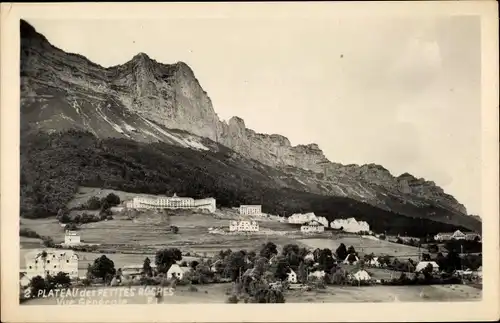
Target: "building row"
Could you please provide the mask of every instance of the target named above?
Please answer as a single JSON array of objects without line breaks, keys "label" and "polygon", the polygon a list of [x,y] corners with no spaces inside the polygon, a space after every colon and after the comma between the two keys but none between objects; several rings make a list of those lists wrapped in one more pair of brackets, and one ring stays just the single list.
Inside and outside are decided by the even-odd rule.
[{"label": "building row", "polygon": [[173,196],[165,196],[147,197],[141,196],[135,197],[131,200],[126,202],[125,205],[127,208],[136,209],[204,209],[209,211],[212,213],[216,211],[216,200],[213,198],[196,199],[188,197],[179,197],[175,192]]},{"label": "building row", "polygon": [[438,234],[434,236],[434,240],[439,241],[461,240],[469,240],[471,241],[476,240],[480,241],[482,236],[478,234],[473,232],[469,232],[463,233],[459,230],[454,231],[456,232],[450,233],[438,233]]}]

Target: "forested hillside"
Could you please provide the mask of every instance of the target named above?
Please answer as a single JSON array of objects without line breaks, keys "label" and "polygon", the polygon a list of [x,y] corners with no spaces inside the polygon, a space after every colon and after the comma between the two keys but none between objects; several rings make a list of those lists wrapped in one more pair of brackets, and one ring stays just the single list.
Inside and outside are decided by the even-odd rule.
[{"label": "forested hillside", "polygon": [[368,222],[374,231],[419,236],[465,228],[425,219],[412,218],[384,210],[347,198],[318,195],[285,187],[276,180],[281,175],[277,170],[244,158],[222,145],[218,152],[193,150],[163,143],[139,143],[125,139],[98,139],[89,132],[71,131],[50,134],[40,133],[23,136],[21,143],[21,216],[35,218],[52,216],[72,198],[79,185],[109,188],[140,193],[163,194],[174,194],[198,198],[210,196],[216,198],[219,206],[230,207],[242,204],[262,203],[264,212],[289,216],[296,212],[313,212],[330,220],[351,217]]}]

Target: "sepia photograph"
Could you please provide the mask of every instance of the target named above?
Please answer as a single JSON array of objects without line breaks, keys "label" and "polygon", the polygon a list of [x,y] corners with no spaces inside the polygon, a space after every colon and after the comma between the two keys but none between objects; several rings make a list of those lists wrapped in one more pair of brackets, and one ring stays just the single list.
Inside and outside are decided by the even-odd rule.
[{"label": "sepia photograph", "polygon": [[[351,306],[349,312],[371,303],[461,306],[499,301],[485,295],[498,297],[498,277],[483,281],[483,266],[490,266],[489,276],[498,276],[498,252],[498,169],[498,146],[498,102],[485,102],[485,41],[499,41],[484,36],[484,17],[479,13],[403,15],[354,14],[343,4],[322,3],[312,16],[313,3],[277,4],[214,4],[223,9],[209,14],[191,4],[158,4],[165,16],[123,14],[70,16],[72,4],[59,5],[69,16],[21,14],[9,28],[16,48],[12,50],[17,82],[9,82],[19,102],[2,107],[2,165],[7,157],[19,170],[12,173],[2,166],[2,225],[9,216],[9,232],[19,240],[14,249],[19,276],[8,270],[15,281],[18,311],[49,311],[56,306],[87,306],[83,313],[111,304],[115,313],[129,305],[219,305],[230,311],[235,305],[276,304],[322,304]],[[3,142],[15,137],[14,148],[7,153]],[[7,134],[3,123],[16,123],[15,130]],[[491,68],[498,77],[498,59]],[[498,314],[498,305],[491,307],[493,318]],[[6,120],[6,110],[17,119]],[[485,123],[486,112],[494,122]],[[4,213],[6,200],[12,207]]]}]

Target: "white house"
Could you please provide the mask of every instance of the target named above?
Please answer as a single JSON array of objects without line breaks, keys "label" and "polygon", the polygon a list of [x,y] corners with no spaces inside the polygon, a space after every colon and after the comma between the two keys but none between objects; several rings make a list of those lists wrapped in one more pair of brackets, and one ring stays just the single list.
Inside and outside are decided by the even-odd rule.
[{"label": "white house", "polygon": [[381,265],[378,259],[378,257],[373,257],[375,258],[370,259],[367,264],[368,265],[374,267],[381,267]]},{"label": "white house", "polygon": [[287,280],[288,282],[293,283],[297,283],[297,275],[291,268],[290,271],[287,275],[288,275]]},{"label": "white house", "polygon": [[183,266],[182,267],[177,264],[172,264],[168,271],[167,272],[167,278],[169,279],[173,277],[174,277],[180,280],[184,277],[185,273],[190,272],[192,268]]},{"label": "white house", "polygon": [[314,259],[314,254],[311,252],[309,252],[304,258],[305,261],[310,260],[310,261],[314,261],[315,257]]},{"label": "white house", "polygon": [[361,281],[366,281],[371,279],[371,277],[368,273],[367,271],[363,270],[358,270],[353,276],[352,274],[354,280]]},{"label": "white house", "polygon": [[316,271],[310,272],[308,276],[310,277],[314,277],[319,279],[325,277],[326,274],[325,271],[321,270],[322,271],[317,270]]},{"label": "white house", "polygon": [[71,250],[53,249],[48,249],[46,250],[35,250],[26,254],[25,256],[26,270],[26,276],[30,279],[36,276],[46,277],[48,275],[54,276],[61,272],[67,273],[71,279],[78,278],[78,255]]},{"label": "white house", "polygon": [[433,272],[435,272],[439,271],[439,265],[434,261],[422,261],[418,263],[415,269],[415,272],[420,272],[430,264],[431,264],[433,268]]},{"label": "white house", "polygon": [[301,226],[301,232],[304,233],[313,233],[324,232],[324,225],[321,223],[315,220],[313,220],[306,223]]},{"label": "white house", "polygon": [[345,259],[343,262],[343,264],[357,264],[359,261],[359,257],[354,254],[349,254]]},{"label": "white house", "polygon": [[24,272],[20,272],[20,282],[19,282],[21,287],[24,288],[30,285],[31,279],[27,277],[25,273]]},{"label": "white house", "polygon": [[346,219],[335,219],[335,220],[331,222],[330,227],[334,229],[341,229],[346,232],[355,233],[362,231],[366,231],[368,232],[370,231],[370,227],[368,223],[364,221],[358,221],[354,218],[350,218]]},{"label": "white house", "polygon": [[262,214],[262,206],[260,205],[240,205],[239,210],[239,214],[242,215],[256,215],[261,216]]},{"label": "white house", "polygon": [[75,231],[66,230],[65,233],[65,237],[64,244],[69,246],[81,244],[80,235]]},{"label": "white house", "polygon": [[241,220],[240,221],[232,220],[230,223],[229,230],[232,232],[258,232],[259,230],[259,225],[257,221],[253,221]]}]

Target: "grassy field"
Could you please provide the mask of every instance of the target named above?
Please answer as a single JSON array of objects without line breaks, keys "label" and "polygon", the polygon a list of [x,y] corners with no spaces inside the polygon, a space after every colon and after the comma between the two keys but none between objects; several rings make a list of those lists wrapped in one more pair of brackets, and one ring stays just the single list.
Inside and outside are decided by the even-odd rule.
[{"label": "grassy field", "polygon": [[305,244],[311,248],[327,248],[336,250],[342,242],[348,247],[352,245],[360,255],[373,253],[378,256],[383,255],[388,255],[405,259],[409,258],[417,260],[418,258],[419,249],[415,247],[394,243],[382,240],[374,240],[357,236],[340,236],[333,239],[300,239],[299,242]]},{"label": "grassy field", "polygon": [[342,302],[408,302],[431,301],[481,301],[481,291],[472,287],[463,285],[442,285],[420,286],[379,286],[355,287],[329,287],[324,290],[318,290],[309,292],[299,291],[291,291],[287,293],[286,298],[287,303],[297,303],[312,302],[319,303]]},{"label": "grassy field", "polygon": [[[479,301],[481,297],[481,291],[472,287],[461,285],[436,285],[432,286],[398,286],[334,287],[330,286],[323,290],[308,291],[288,290],[285,295],[287,303],[304,303],[308,302],[321,303],[344,302],[414,302],[437,301]],[[231,283],[203,285],[196,285],[196,291],[191,290],[186,286],[178,286],[172,296],[164,296],[158,303],[224,303],[228,297],[226,291],[231,290]],[[128,304],[145,304],[156,302],[156,298],[139,292],[142,287],[134,286],[134,296],[125,297],[111,296],[111,290],[116,289],[128,289],[128,287],[107,287],[108,297],[94,295],[83,299],[83,301],[97,302],[102,299],[109,302],[113,300],[119,304],[124,301]],[[57,305],[57,298],[39,298],[26,301],[26,305]],[[64,298],[65,302],[73,301],[75,305],[82,301],[79,296]]]}]

